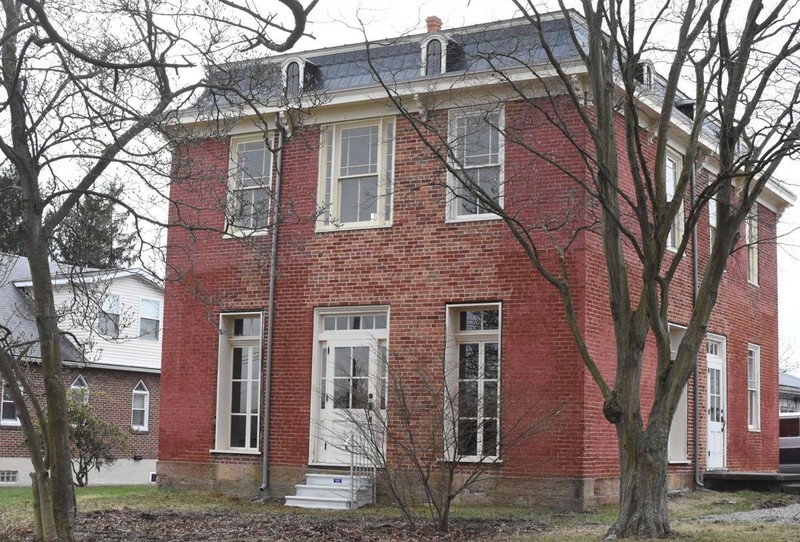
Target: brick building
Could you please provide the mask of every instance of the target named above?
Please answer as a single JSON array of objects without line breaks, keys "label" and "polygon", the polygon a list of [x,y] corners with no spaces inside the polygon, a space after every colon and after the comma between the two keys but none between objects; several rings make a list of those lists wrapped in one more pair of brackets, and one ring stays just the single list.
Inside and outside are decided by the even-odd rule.
[{"label": "brick building", "polygon": [[[560,294],[538,274],[504,223],[463,192],[406,118],[397,113],[367,67],[363,44],[275,57],[258,71],[244,67],[237,75],[270,72],[288,97],[321,89],[325,94],[284,142],[275,131],[265,136],[279,151],[271,154],[252,120],[242,117],[226,137],[195,137],[176,146],[172,218],[218,231],[169,230],[159,478],[165,484],[190,484],[252,494],[265,479],[274,494],[289,494],[307,472],[347,466],[342,413],[371,405],[392,415],[394,396],[386,383],[399,381],[415,394],[426,388],[423,373],[437,375],[470,398],[470,411],[454,414],[460,460],[498,458],[482,491],[488,499],[579,507],[616,496],[619,458],[615,431],[602,414],[603,398],[582,362],[567,325]],[[526,144],[558,159],[574,176],[588,175],[576,150],[543,116],[552,103],[537,107],[506,97],[502,81],[492,75],[487,49],[498,63],[524,50],[529,63],[544,62],[536,34],[518,20],[443,31],[439,19],[429,17],[427,33],[371,46],[373,68],[453,143],[455,158],[491,183],[497,198],[523,222],[565,216],[577,226],[592,212],[584,192],[564,172],[524,150]],[[777,217],[794,196],[770,185],[741,238],[765,240],[731,256],[700,364],[697,405],[692,381],[684,393],[669,437],[670,482],[678,487],[693,485],[695,449],[703,469],[777,470],[777,275],[774,239]],[[588,345],[606,378],[613,375],[617,361],[600,237],[584,231],[575,238],[567,262],[577,314]],[[543,412],[558,411],[547,428],[506,451],[502,448],[513,410],[532,399]],[[687,258],[674,285],[681,293],[671,307],[672,335],[677,344],[691,312],[691,260]],[[279,179],[282,219],[278,221],[275,285],[271,290],[268,261],[274,230],[267,225],[271,201]],[[553,17],[544,26],[560,59],[574,58],[561,18]],[[707,214],[699,221],[697,249],[699,266],[706,265],[712,232]],[[655,353],[648,349],[642,403],[651,401]],[[575,111],[561,113],[577,140],[589,141]],[[681,133],[677,129],[667,167],[681,169]],[[559,262],[555,249],[541,254],[547,266]],[[274,291],[274,315],[270,334],[270,291]],[[388,442],[388,461],[400,457]],[[188,111],[184,126],[197,125]],[[279,114],[281,105],[263,109]]]},{"label": "brick building", "polygon": [[[91,485],[148,484],[155,469],[158,440],[163,289],[143,272],[135,269],[116,271],[77,271],[52,264],[55,302],[61,317],[61,330],[72,334],[62,336],[61,349],[64,365],[65,387],[73,398],[85,399],[101,418],[117,425],[127,435],[127,447],[114,465],[90,472],[88,478]],[[26,258],[0,253],[0,324],[12,334],[12,342],[23,343],[38,337],[32,310],[30,275]],[[32,468],[13,400],[6,391],[7,383],[1,382],[0,394],[0,486],[31,484],[28,475]],[[34,346],[20,358],[31,388],[43,399],[44,388],[38,356],[38,347]]]}]

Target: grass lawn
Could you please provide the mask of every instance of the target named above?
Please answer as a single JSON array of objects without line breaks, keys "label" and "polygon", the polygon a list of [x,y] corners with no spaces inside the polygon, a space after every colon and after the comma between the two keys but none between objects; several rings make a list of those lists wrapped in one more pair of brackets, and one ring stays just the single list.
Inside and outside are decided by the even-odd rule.
[{"label": "grass lawn", "polygon": [[[124,540],[141,537],[151,540],[269,540],[342,539],[385,540],[401,539],[438,540],[509,540],[521,542],[532,540],[600,540],[615,517],[615,506],[609,505],[588,513],[561,513],[531,508],[460,506],[453,510],[453,528],[450,536],[442,538],[425,525],[410,533],[400,520],[397,510],[388,506],[374,506],[351,512],[313,511],[285,508],[278,502],[253,502],[200,491],[178,490],[159,490],[151,486],[131,487],[93,487],[76,489],[79,511],[78,540]],[[671,496],[670,509],[675,540],[722,541],[798,540],[798,523],[787,525],[768,523],[701,523],[695,520],[702,516],[772,507],[798,502],[797,498],[780,494],[696,492],[689,492]],[[29,540],[31,531],[30,510],[30,490],[26,488],[0,488],[0,541]]]}]

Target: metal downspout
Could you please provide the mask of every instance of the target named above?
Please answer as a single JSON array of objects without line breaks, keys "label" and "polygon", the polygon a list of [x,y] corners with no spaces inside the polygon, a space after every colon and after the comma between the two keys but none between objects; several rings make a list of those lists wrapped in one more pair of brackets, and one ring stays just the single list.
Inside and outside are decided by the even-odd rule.
[{"label": "metal downspout", "polygon": [[[695,361],[693,394],[694,406],[694,426],[693,430],[694,438],[694,474],[696,487],[704,487],[701,477],[699,462],[699,376],[700,351],[698,350]],[[698,262],[697,239],[697,226],[695,221],[692,231],[692,309],[695,307],[698,294]],[[691,208],[694,208],[696,196],[696,167],[695,162],[693,159],[691,172],[690,193],[690,202]]]},{"label": "metal downspout", "polygon": [[259,491],[265,491],[269,486],[269,445],[270,423],[271,383],[271,372],[273,352],[274,325],[277,260],[278,231],[280,220],[280,201],[282,173],[282,155],[285,136],[285,130],[280,118],[280,113],[275,113],[275,121],[278,132],[278,146],[276,156],[276,175],[273,193],[273,205],[274,209],[272,229],[269,270],[268,316],[266,350],[265,354],[264,431],[263,439],[262,482]]}]

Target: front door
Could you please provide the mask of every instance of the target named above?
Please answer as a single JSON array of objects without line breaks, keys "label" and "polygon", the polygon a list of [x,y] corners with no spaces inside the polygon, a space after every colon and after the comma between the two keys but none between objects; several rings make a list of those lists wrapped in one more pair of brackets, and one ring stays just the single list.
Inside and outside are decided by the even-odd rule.
[{"label": "front door", "polygon": [[707,461],[706,470],[725,469],[725,453],[726,439],[725,435],[726,421],[726,395],[725,362],[722,342],[711,340],[707,341],[707,373],[708,377],[707,386],[708,392],[707,415],[707,429],[708,443]]},{"label": "front door", "polygon": [[320,345],[320,354],[322,374],[320,381],[320,400],[316,446],[316,458],[319,463],[346,465],[350,463],[352,450],[361,455],[373,445],[382,445],[382,425],[385,421],[386,350],[383,341],[358,339],[329,340]]}]

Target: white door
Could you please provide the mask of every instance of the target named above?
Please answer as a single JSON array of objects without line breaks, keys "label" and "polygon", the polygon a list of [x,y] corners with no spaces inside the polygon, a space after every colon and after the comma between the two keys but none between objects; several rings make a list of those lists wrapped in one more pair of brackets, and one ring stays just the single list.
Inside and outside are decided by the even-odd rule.
[{"label": "white door", "polygon": [[[381,420],[385,420],[386,350],[381,341],[350,339],[323,342],[320,354],[322,374],[320,399],[319,428],[316,454],[317,462],[329,464],[349,464],[351,459],[351,449],[362,450],[366,444],[361,436],[368,422],[374,430],[381,427]],[[383,440],[379,435],[376,440]]]},{"label": "white door", "polygon": [[726,438],[725,434],[726,422],[726,401],[725,362],[722,344],[717,341],[709,340],[707,348],[707,371],[708,377],[707,386],[708,392],[707,415],[707,424],[708,448],[706,470],[725,469],[725,454]]}]

